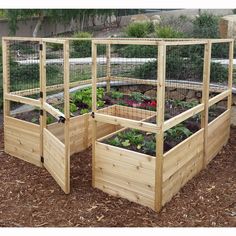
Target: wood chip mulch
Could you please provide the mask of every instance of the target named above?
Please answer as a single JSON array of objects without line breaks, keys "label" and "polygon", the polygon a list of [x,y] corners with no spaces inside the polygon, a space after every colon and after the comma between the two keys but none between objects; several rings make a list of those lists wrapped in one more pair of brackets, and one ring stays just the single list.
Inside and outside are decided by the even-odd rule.
[{"label": "wood chip mulch", "polygon": [[4,153],[3,149],[2,128],[0,132],[1,137],[0,156],[0,227],[25,227],[47,227],[51,226],[58,227],[87,227],[91,226],[104,227],[114,227],[118,226],[122,227],[165,226],[200,226],[205,227],[218,226],[236,226],[236,129],[232,129],[230,141],[216,158],[208,165],[207,169],[203,170],[194,178],[185,185],[181,190],[162,210],[159,214],[146,207],[130,202],[124,199],[113,197],[91,187],[91,149],[73,156],[71,160],[72,165],[71,170],[71,194],[65,195],[47,171],[10,156]]}]

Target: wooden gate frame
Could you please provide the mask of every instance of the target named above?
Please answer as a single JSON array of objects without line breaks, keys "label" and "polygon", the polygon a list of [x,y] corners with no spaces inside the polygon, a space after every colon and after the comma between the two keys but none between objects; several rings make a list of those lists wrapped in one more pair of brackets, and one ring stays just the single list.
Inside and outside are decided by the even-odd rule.
[{"label": "wooden gate frame", "polygon": [[[2,39],[3,59],[3,78],[4,112],[4,135],[5,151],[24,160],[41,167],[46,166],[44,158],[44,130],[47,129],[46,124],[46,112],[47,112],[56,118],[62,120],[64,127],[64,142],[63,146],[65,149],[65,176],[66,182],[64,187],[60,185],[66,194],[70,192],[70,150],[69,127],[70,118],[69,103],[69,41],[62,39],[53,39],[15,38],[9,38],[7,37]],[[39,42],[39,62],[40,96],[39,100],[26,97],[10,92],[9,61],[9,40],[26,41],[34,41]],[[65,114],[54,108],[46,101],[46,43],[57,43],[63,45],[63,58],[64,66],[63,70],[64,74],[64,110]],[[28,132],[35,137],[34,142],[39,142],[39,150],[37,149],[37,160],[32,160],[23,154],[18,156],[16,152],[7,151],[9,142],[6,141],[8,131],[7,124],[13,127],[16,126],[16,129],[21,129],[21,132]],[[40,108],[40,121],[39,125],[32,124],[15,118],[10,117],[10,101],[26,104]],[[36,151],[33,149],[31,154]],[[19,144],[22,144],[20,139]]]}]

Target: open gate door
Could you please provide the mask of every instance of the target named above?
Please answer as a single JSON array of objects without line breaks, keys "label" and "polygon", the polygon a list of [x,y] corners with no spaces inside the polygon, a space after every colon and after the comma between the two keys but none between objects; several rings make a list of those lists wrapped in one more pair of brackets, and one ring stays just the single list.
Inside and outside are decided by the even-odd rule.
[{"label": "open gate door", "polygon": [[[42,63],[42,74],[41,85],[42,103],[41,122],[42,126],[41,127],[43,135],[42,140],[43,147],[42,160],[44,166],[52,176],[66,194],[70,192],[70,156],[69,133],[69,62],[69,45],[67,40],[60,40],[46,39],[42,41],[42,53],[41,57]],[[61,84],[61,88],[64,90],[61,94],[64,105],[62,108],[63,112],[62,112],[52,104],[48,100],[47,93],[48,87],[52,88],[54,84],[58,84],[60,79],[62,80]],[[48,116],[55,117],[60,124],[57,125],[63,126],[63,135],[58,136],[50,131],[47,127],[46,121]],[[60,73],[56,76],[56,81],[53,81],[50,75],[51,72],[50,67],[54,63],[60,69]],[[57,59],[51,59],[53,55],[50,55],[50,59],[47,59],[47,53],[50,52],[51,45],[54,45],[59,50],[57,54]]]}]

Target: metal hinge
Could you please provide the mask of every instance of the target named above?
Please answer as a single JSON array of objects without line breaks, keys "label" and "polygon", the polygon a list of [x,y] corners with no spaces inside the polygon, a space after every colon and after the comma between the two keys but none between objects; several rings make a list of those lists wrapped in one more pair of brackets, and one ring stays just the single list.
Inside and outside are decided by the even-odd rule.
[{"label": "metal hinge", "polygon": [[92,119],[93,118],[95,118],[95,113],[93,111],[91,114]]},{"label": "metal hinge", "polygon": [[44,92],[40,91],[40,98],[43,98],[43,93]]},{"label": "metal hinge", "polygon": [[43,49],[43,44],[39,44],[39,50],[42,51]]},{"label": "metal hinge", "polygon": [[63,116],[59,116],[58,121],[58,123],[65,123],[65,118]]},{"label": "metal hinge", "polygon": [[43,116],[43,111],[44,110],[40,109],[40,115]]},{"label": "metal hinge", "polygon": [[45,157],[41,156],[41,163],[44,163],[44,158]]}]

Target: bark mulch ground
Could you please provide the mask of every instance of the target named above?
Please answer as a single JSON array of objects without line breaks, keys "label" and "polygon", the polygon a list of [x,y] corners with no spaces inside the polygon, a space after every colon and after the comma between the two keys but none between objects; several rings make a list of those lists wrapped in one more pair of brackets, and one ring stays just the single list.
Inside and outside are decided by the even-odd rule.
[{"label": "bark mulch ground", "polygon": [[112,197],[102,192],[91,187],[91,150],[86,151],[73,156],[71,161],[72,165],[71,172],[71,194],[65,195],[45,169],[39,168],[10,156],[3,152],[2,130],[1,131],[1,146],[0,155],[1,159],[0,170],[0,226],[11,226],[15,227],[20,226],[32,226],[37,227],[42,226],[46,227],[51,226],[96,226],[101,227],[118,226],[122,227],[129,226],[215,226],[236,226],[236,129],[232,129],[230,141],[217,157],[208,165],[207,169],[203,170],[194,178],[185,185],[181,190],[162,210],[159,214],[147,208],[120,198]]}]

